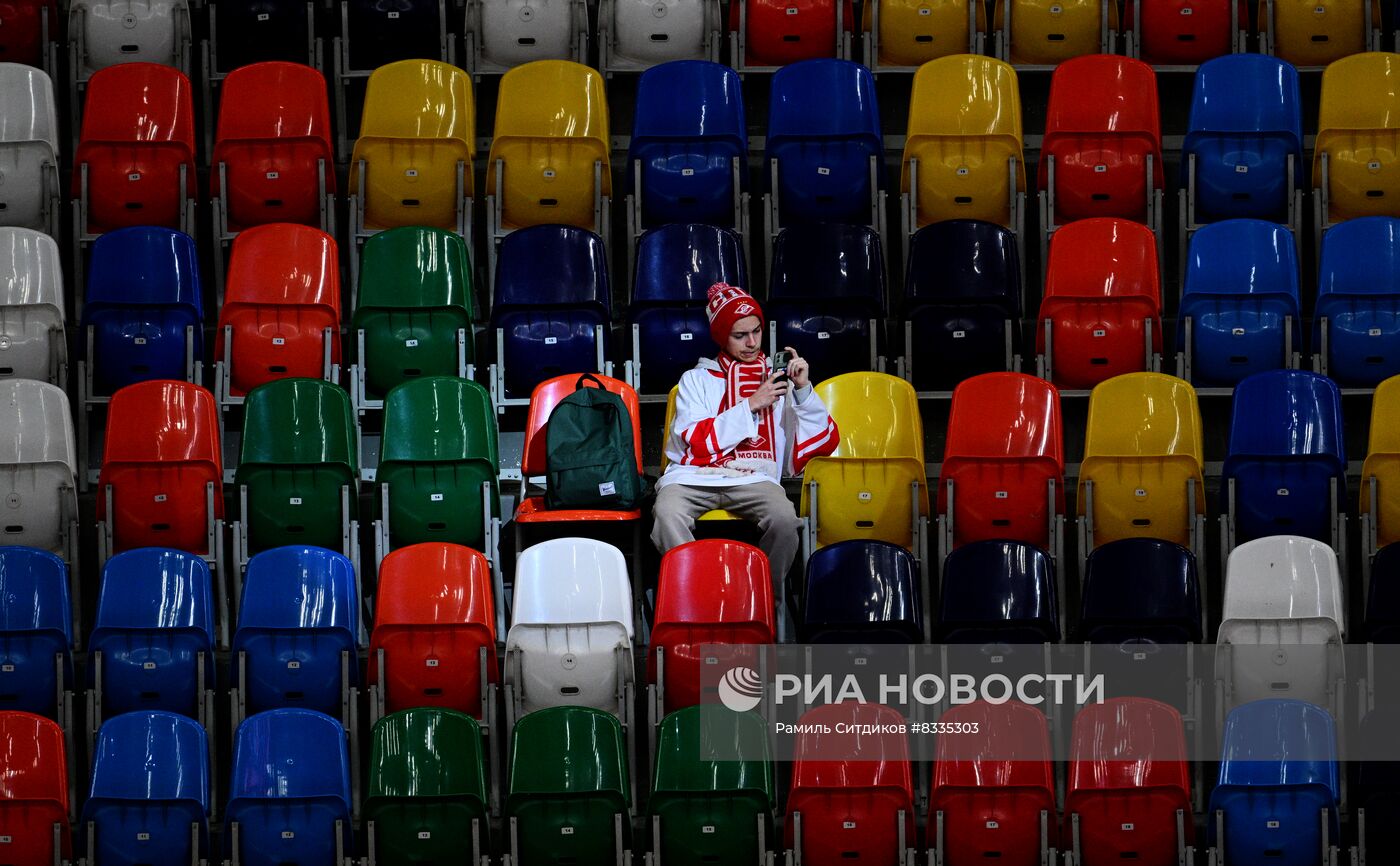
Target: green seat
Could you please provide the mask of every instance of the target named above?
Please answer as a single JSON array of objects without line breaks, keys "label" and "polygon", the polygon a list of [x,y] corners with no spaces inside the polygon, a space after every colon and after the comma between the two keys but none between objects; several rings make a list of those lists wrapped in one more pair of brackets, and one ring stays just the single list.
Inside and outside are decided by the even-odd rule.
[{"label": "green seat", "polygon": [[518,720],[513,733],[506,817],[516,819],[516,863],[522,866],[584,866],[614,863],[615,848],[614,815],[621,814],[624,846],[630,848],[628,773],[623,731],[617,717],[595,709],[579,707],[552,707],[531,713]]},{"label": "green seat", "polygon": [[474,718],[456,711],[436,707],[403,710],[383,717],[374,725],[364,819],[375,822],[377,862],[392,866],[400,864],[466,864],[472,819],[479,820],[481,852],[489,852],[486,784],[480,730]]},{"label": "green seat", "polygon": [[[475,382],[446,375],[415,379],[394,387],[386,396],[381,459],[375,480],[388,486],[390,548],[425,542],[447,542],[484,550],[484,518],[499,515],[496,472],[499,464],[496,419],[487,389]],[[481,485],[485,482],[491,486],[491,515],[483,515]]]},{"label": "green seat", "polygon": [[423,227],[401,227],[375,234],[363,246],[357,301],[351,324],[352,331],[364,331],[364,357],[356,359],[364,370],[366,395],[377,400],[397,384],[420,376],[460,375],[458,365],[457,330],[465,330],[466,364],[474,363],[472,327],[477,315],[466,241],[453,232]]},{"label": "green seat", "polygon": [[[236,484],[247,488],[247,508],[243,515],[250,552],[285,545],[313,545],[341,551],[344,522],[355,518],[358,469],[354,418],[348,394],[337,385],[320,379],[287,378],[260,385],[247,394],[244,405],[244,422]],[[349,514],[341,513],[341,488],[350,485]]]},{"label": "green seat", "polygon": [[757,862],[759,849],[758,816],[762,816],[767,846],[772,846],[772,816],[775,804],[774,780],[764,720],[751,713],[735,713],[718,704],[687,707],[665,716],[659,731],[653,792],[650,803],[651,814],[660,818],[661,863],[692,866]]}]

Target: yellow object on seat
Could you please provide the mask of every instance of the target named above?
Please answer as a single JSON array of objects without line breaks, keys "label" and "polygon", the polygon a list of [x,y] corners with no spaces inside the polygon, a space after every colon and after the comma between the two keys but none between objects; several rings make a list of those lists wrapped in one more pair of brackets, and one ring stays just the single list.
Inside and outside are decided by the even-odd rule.
[{"label": "yellow object on seat", "polygon": [[1323,73],[1313,173],[1314,184],[1322,185],[1322,155],[1328,154],[1328,211],[1324,218],[1330,223],[1367,215],[1400,216],[1400,55],[1381,52],[1357,54],[1332,63]]}]

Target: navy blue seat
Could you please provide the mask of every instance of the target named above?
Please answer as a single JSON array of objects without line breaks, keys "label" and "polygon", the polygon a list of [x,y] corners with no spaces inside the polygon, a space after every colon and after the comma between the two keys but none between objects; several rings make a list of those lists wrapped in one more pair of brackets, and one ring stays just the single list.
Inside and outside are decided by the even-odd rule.
[{"label": "navy blue seat", "polygon": [[1114,541],[1095,548],[1087,558],[1083,588],[1080,628],[1084,641],[1105,644],[1183,644],[1199,642],[1203,639],[1199,583],[1195,558],[1189,549],[1169,541],[1147,538],[1129,538]]},{"label": "navy blue seat", "polygon": [[905,283],[906,317],[911,324],[911,344],[905,347],[911,362],[912,382],[917,390],[952,390],[960,381],[983,373],[1007,370],[1006,353],[1008,322],[1013,353],[1020,352],[1021,282],[1017,244],[1014,232],[993,223],[974,220],[950,220],[926,226],[914,234],[909,251]]},{"label": "navy blue seat", "polygon": [[610,317],[610,289],[604,245],[600,237],[584,229],[561,225],[540,225],[513,231],[502,240],[497,261],[495,296],[492,317],[493,328],[504,332],[505,396],[528,398],[536,384],[566,373],[598,372],[595,328],[602,325],[605,355]]},{"label": "navy blue seat", "polygon": [[1281,370],[1256,374],[1241,381],[1235,388],[1228,455],[1222,470],[1222,513],[1229,513],[1227,481],[1235,480],[1234,517],[1237,543],[1271,535],[1297,534],[1330,543],[1332,514],[1329,483],[1335,478],[1339,509],[1345,501],[1346,470],[1340,392],[1335,383],[1321,375],[1301,370]]},{"label": "navy blue seat", "polygon": [[[126,866],[183,865],[207,857],[210,786],[209,748],[205,729],[188,717],[161,711],[140,711],[119,715],[103,723],[97,734],[89,796],[82,811],[82,828],[90,822],[94,825],[95,851],[88,852],[89,862]],[[197,851],[192,852],[191,825],[198,826]],[[85,828],[75,835],[81,840],[86,837]]]},{"label": "navy blue seat", "polygon": [[[741,189],[747,176],[747,133],[740,81],[734,69],[707,61],[682,60],[659,64],[643,73],[637,83],[635,116],[626,173],[628,190],[639,195],[643,228],[678,222],[704,223],[735,228],[735,184],[733,160],[739,159],[739,181]],[[641,189],[633,188],[636,181],[634,165],[640,161]]]},{"label": "navy blue seat", "polygon": [[232,855],[230,824],[239,823],[240,861],[251,866],[334,864],[336,851],[335,821],[340,821],[344,856],[352,856],[351,791],[346,733],[338,721],[324,714],[304,709],[276,709],[250,716],[236,730],[229,800],[224,818],[225,856]]},{"label": "navy blue seat", "polygon": [[1400,544],[1390,544],[1380,549],[1373,558],[1365,612],[1366,636],[1371,643],[1400,644]]},{"label": "navy blue seat", "polygon": [[1300,352],[1299,266],[1293,234],[1283,225],[1252,219],[1232,219],[1203,227],[1191,237],[1179,316],[1177,344],[1180,350],[1187,351],[1185,318],[1191,318],[1191,381],[1197,385],[1232,386],[1253,373],[1284,368],[1288,363],[1285,319],[1291,316],[1291,350]]},{"label": "navy blue seat", "polygon": [[908,549],[882,541],[848,540],[824,547],[814,552],[807,560],[801,635],[802,642],[836,644],[922,643],[923,639],[923,620],[916,563]]},{"label": "navy blue seat", "polygon": [[1212,222],[1222,219],[1247,217],[1284,221],[1288,213],[1288,188],[1287,157],[1293,155],[1295,189],[1303,184],[1303,141],[1298,73],[1288,62],[1257,54],[1233,54],[1207,61],[1197,69],[1188,129],[1181,156],[1181,186],[1186,189],[1189,177],[1189,156],[1195,155],[1196,222]]},{"label": "navy blue seat", "polygon": [[1400,372],[1400,219],[1385,217],[1362,217],[1342,222],[1327,231],[1322,240],[1317,301],[1314,309],[1315,351],[1321,353],[1321,319],[1327,318],[1326,370],[1329,376],[1346,386],[1371,387]]},{"label": "navy blue seat", "polygon": [[310,59],[311,23],[308,19],[306,4],[303,0],[214,0],[210,5],[210,27],[214,34],[216,67],[213,72],[225,73],[249,64],[266,61],[283,61],[307,64]]},{"label": "navy blue seat", "polygon": [[[764,171],[765,181],[771,185],[771,161],[778,162],[779,226],[819,222],[870,223],[872,216],[872,201],[877,188],[883,184],[883,140],[873,77],[867,67],[848,61],[833,59],[815,59],[782,66],[772,79]],[[870,157],[877,158],[876,187],[872,188]]]},{"label": "navy blue seat", "polygon": [[[264,551],[249,560],[243,584],[238,626],[233,639],[232,652],[245,654],[245,702],[249,713],[281,707],[304,707],[339,716],[343,689],[358,684],[356,648],[357,604],[353,566],[348,558],[324,548],[287,546]],[[350,653],[349,682],[342,683],[341,652]]]},{"label": "navy blue seat", "polygon": [[665,393],[678,382],[681,374],[695,366],[697,359],[714,355],[705,308],[708,288],[717,282],[749,288],[740,238],[733,231],[700,224],[671,224],[648,232],[640,238],[630,314],[631,323],[637,327],[641,366],[641,393]]},{"label": "navy blue seat", "polygon": [[1326,710],[1305,701],[1270,699],[1247,703],[1231,711],[1225,722],[1223,749],[1218,782],[1210,797],[1210,815],[1222,810],[1225,821],[1225,839],[1216,838],[1216,821],[1208,821],[1213,844],[1224,848],[1224,862],[1246,866],[1314,866],[1319,862],[1322,836],[1321,809],[1330,809],[1330,840],[1339,844],[1337,811],[1340,795],[1335,724]]},{"label": "navy blue seat", "polygon": [[[214,616],[209,567],[200,556],[172,549],[141,548],[113,556],[103,568],[95,624],[89,643],[90,653],[102,653],[103,716],[108,717],[125,712],[156,709],[195,716],[199,701],[197,655],[204,654],[206,688],[214,687]],[[95,664],[89,663],[89,680],[94,678]]]},{"label": "navy blue seat", "polygon": [[[872,370],[872,342],[878,347],[885,295],[883,255],[879,234],[867,226],[827,223],[785,228],[774,243],[768,304],[764,307],[769,322],[777,325],[777,348],[792,346],[825,378],[842,373]],[[870,319],[876,319],[876,333],[872,333]]]},{"label": "navy blue seat", "polygon": [[371,70],[398,60],[421,58],[437,60],[442,58],[442,23],[440,19],[438,0],[395,0],[391,3],[380,0],[349,0],[345,5],[349,45],[349,68],[356,70]]},{"label": "navy blue seat", "polygon": [[[96,393],[109,394],[126,385],[153,379],[186,379],[186,327],[193,327],[194,358],[202,357],[202,297],[195,243],[189,235],[161,227],[132,227],[102,234],[93,245],[88,275],[82,325],[93,328],[92,368]],[[80,339],[80,351],[86,353],[86,342]]]},{"label": "navy blue seat", "polygon": [[[54,718],[57,710],[58,695],[71,679],[72,622],[68,568],[61,558],[49,552],[27,547],[0,546],[0,709],[24,711]],[[62,659],[62,670],[57,666],[56,659]]]},{"label": "navy blue seat", "polygon": [[[1358,809],[1365,809],[1365,837],[1358,834],[1358,843],[1364,846],[1370,859],[1382,858],[1400,849],[1400,761],[1385,759],[1396,757],[1395,733],[1400,727],[1400,706],[1392,701],[1383,705],[1378,699],[1377,707],[1367,714],[1360,724],[1360,742],[1356,754],[1374,757],[1359,762],[1352,802]],[[1354,815],[1353,826],[1358,823]]]},{"label": "navy blue seat", "polygon": [[992,540],[975,542],[955,548],[944,560],[938,632],[944,642],[963,644],[1034,644],[1058,642],[1060,633],[1053,561],[1043,550],[1021,542]]}]

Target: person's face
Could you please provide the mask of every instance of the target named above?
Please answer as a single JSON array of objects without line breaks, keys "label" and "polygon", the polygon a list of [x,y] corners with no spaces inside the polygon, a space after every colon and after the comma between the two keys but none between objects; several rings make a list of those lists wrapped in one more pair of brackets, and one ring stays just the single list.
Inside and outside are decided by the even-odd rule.
[{"label": "person's face", "polygon": [[732,327],[725,347],[728,354],[742,362],[749,362],[755,359],[760,350],[762,342],[762,323],[758,316],[751,315],[737,320]]}]

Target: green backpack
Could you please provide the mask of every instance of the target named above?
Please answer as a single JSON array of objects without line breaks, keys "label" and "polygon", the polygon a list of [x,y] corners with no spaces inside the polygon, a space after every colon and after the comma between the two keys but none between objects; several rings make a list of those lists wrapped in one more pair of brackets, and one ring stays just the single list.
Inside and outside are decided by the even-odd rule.
[{"label": "green backpack", "polygon": [[[633,510],[639,506],[643,491],[635,455],[631,420],[621,397],[604,389],[600,379],[585,373],[578,380],[575,391],[557,404],[548,418],[546,430],[546,458],[547,486],[545,498],[546,509],[580,509]],[[586,380],[592,380],[598,387],[585,387]]]}]

